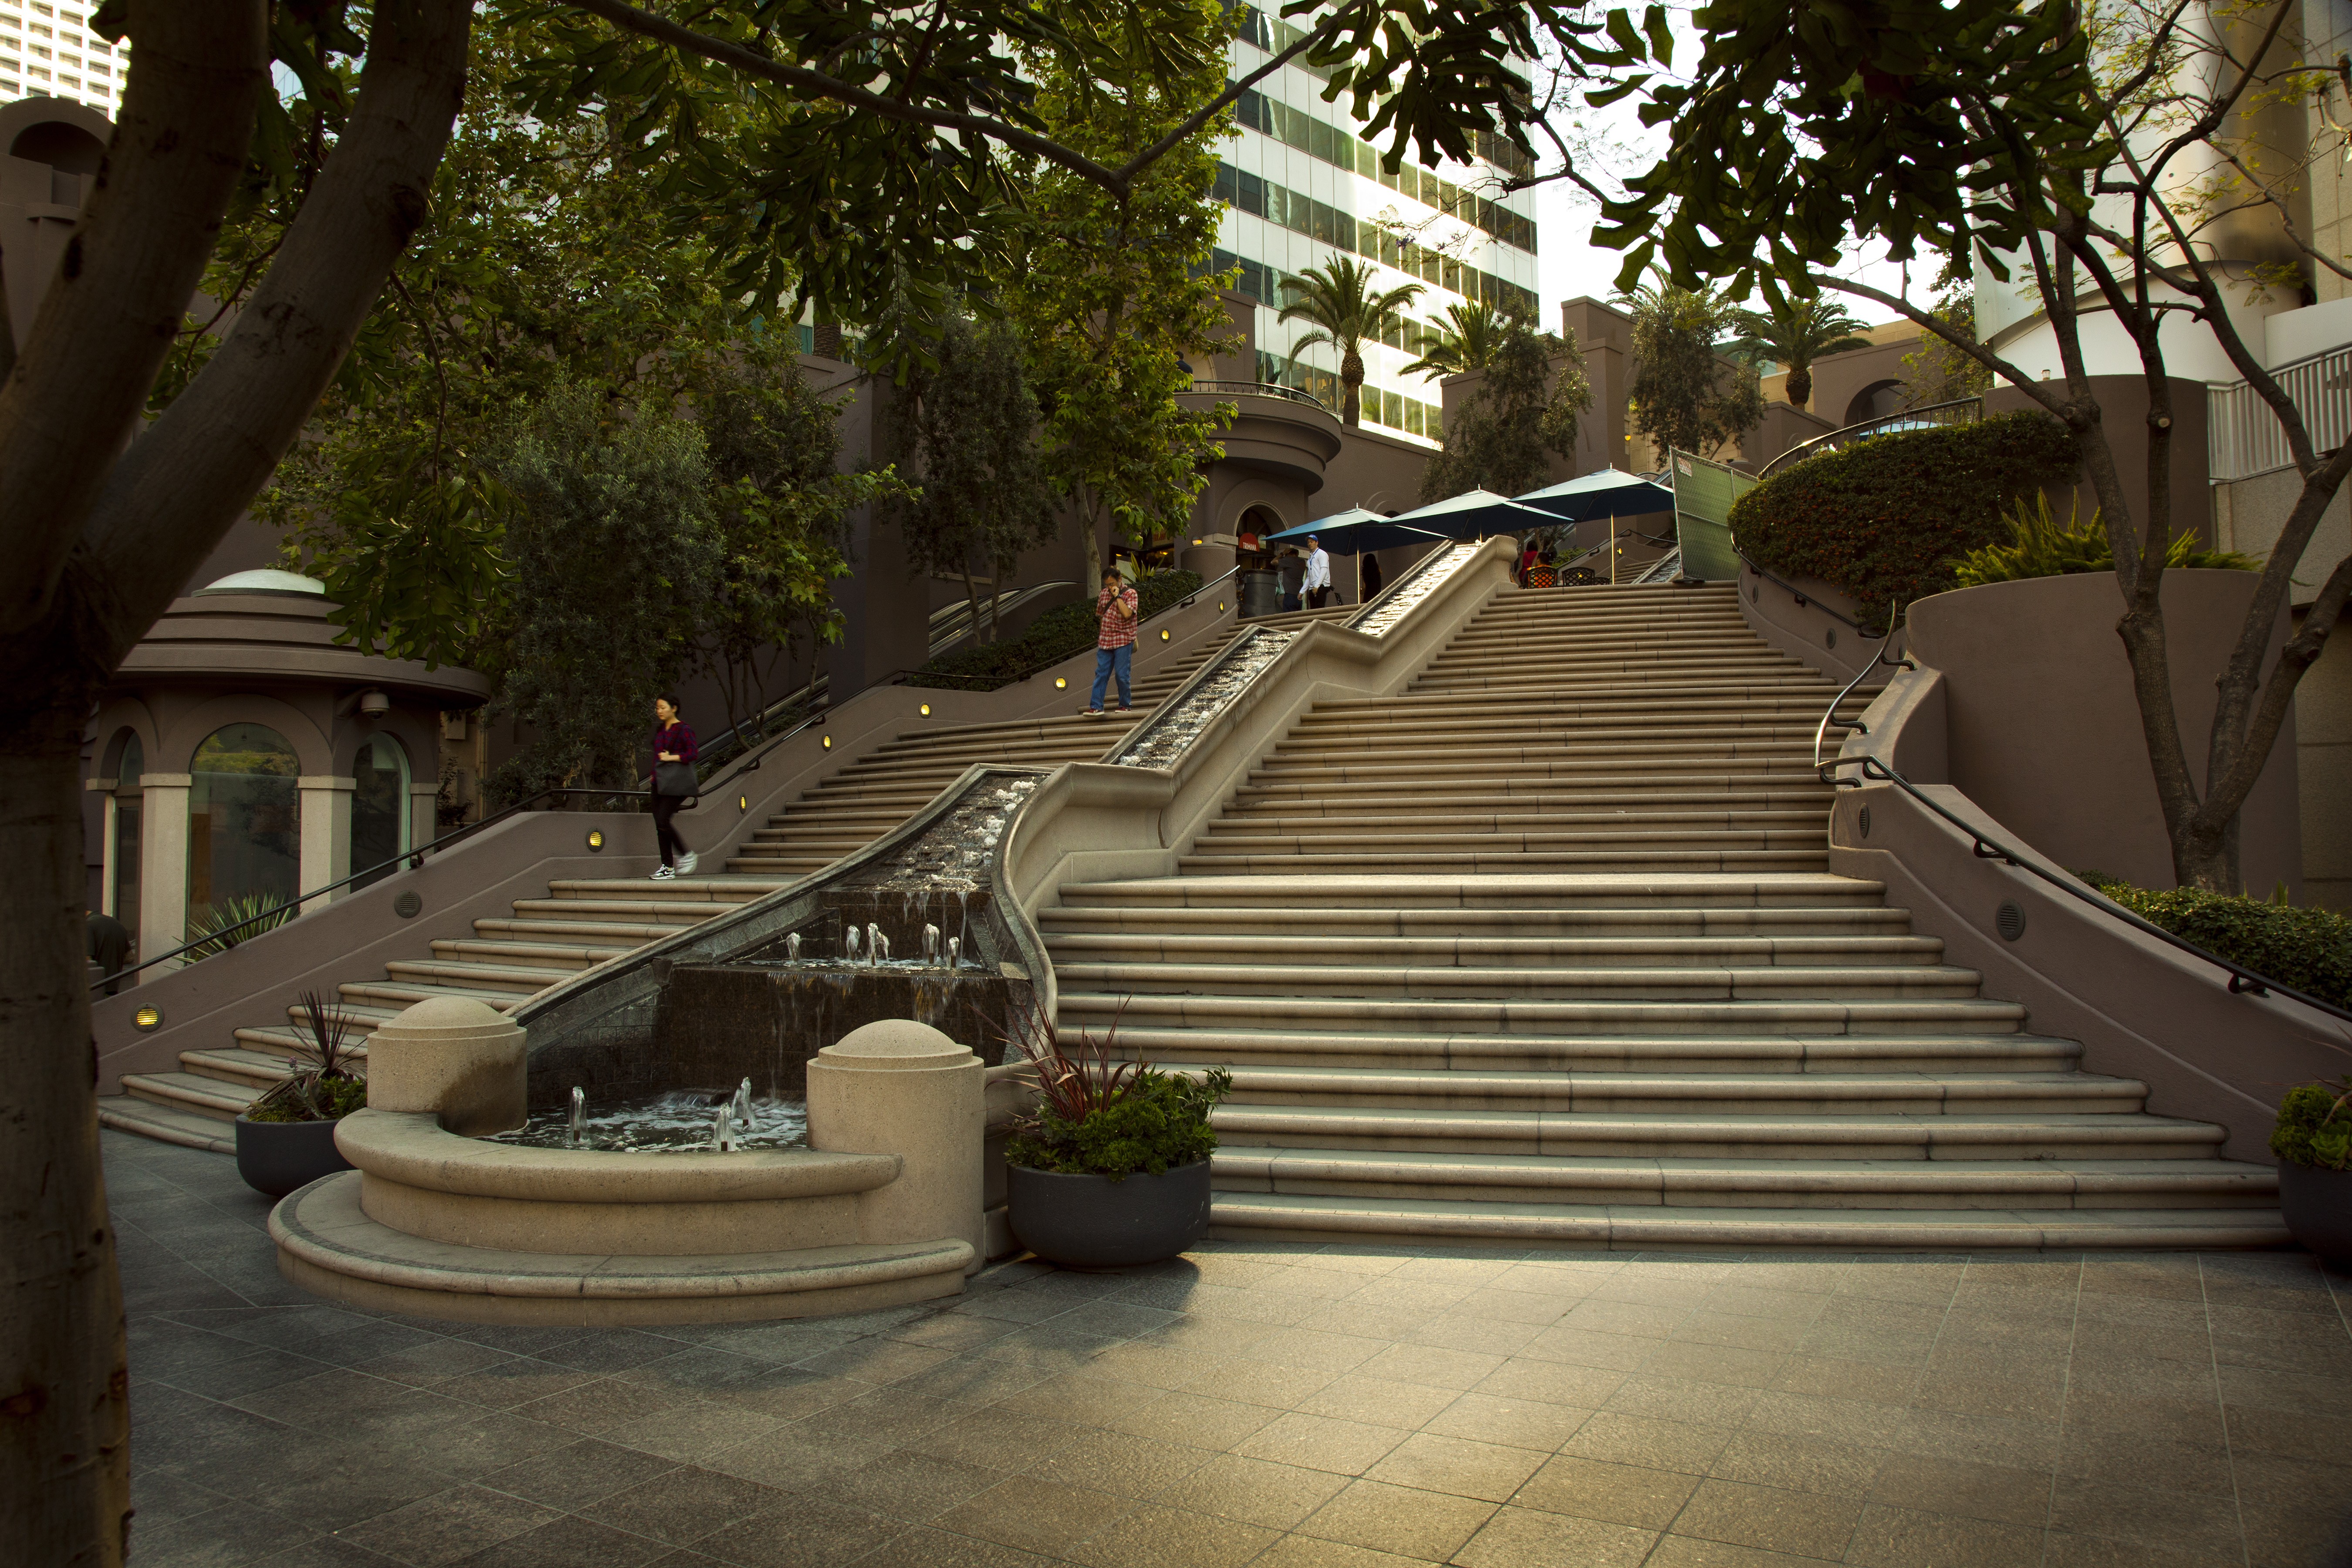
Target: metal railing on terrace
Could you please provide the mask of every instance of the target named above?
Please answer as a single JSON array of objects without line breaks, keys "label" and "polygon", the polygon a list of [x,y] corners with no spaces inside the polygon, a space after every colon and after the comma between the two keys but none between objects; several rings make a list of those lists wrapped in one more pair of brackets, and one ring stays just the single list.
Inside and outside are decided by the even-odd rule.
[{"label": "metal railing on terrace", "polygon": [[1967,398],[1906,409],[1853,424],[1803,440],[1768,461],[1757,475],[1761,479],[1790,464],[1822,451],[1837,450],[1858,440],[1905,431],[1975,422],[1982,417],[1981,398]]},{"label": "metal railing on terrace", "polygon": [[1191,392],[1223,395],[1260,395],[1278,398],[1310,406],[1328,414],[1336,414],[1335,410],[1321,399],[1303,390],[1275,383],[1223,379],[1195,378],[1190,387]]},{"label": "metal railing on terrace", "polygon": [[[2283,427],[2273,410],[2247,382],[2207,384],[2209,481],[2224,483],[2294,466]],[[2344,344],[2273,369],[2271,373],[2303,418],[2315,454],[2334,450],[2352,435],[2352,346]]]}]

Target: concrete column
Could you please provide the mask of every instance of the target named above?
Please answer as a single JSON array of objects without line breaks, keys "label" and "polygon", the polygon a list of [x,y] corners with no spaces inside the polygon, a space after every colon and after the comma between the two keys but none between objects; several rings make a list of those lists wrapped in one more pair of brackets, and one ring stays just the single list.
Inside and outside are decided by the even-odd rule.
[{"label": "concrete column", "polygon": [[406,847],[413,849],[430,842],[437,834],[436,817],[438,782],[410,784],[410,826]]},{"label": "concrete column", "polygon": [[103,793],[100,834],[100,883],[98,907],[100,912],[112,917],[120,914],[116,908],[116,808],[115,793],[120,782],[112,778],[98,779],[85,780],[85,789]]},{"label": "concrete column", "polygon": [[[351,874],[350,841],[354,778],[328,775],[301,775],[296,780],[300,792],[299,890],[305,894],[338,881]],[[310,907],[331,901],[341,894],[331,894]]]},{"label": "concrete column", "polygon": [[858,1238],[866,1243],[964,1238],[973,1247],[975,1272],[986,1257],[982,1205],[985,1125],[983,1068],[978,1057],[938,1030],[909,1019],[869,1023],[823,1050],[806,1065],[809,1147],[828,1152],[898,1154],[902,1162],[898,1180],[858,1196]]},{"label": "concrete column", "polygon": [[[140,776],[142,798],[140,942],[143,958],[168,952],[186,942],[189,834],[189,799],[194,775],[146,773]],[[143,970],[132,979],[139,984],[158,979],[178,966],[178,960]]]}]

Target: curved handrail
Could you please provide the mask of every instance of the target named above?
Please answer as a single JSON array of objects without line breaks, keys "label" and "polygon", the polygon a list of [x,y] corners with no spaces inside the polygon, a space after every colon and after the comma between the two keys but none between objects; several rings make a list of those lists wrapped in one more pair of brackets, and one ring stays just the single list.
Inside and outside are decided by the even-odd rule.
[{"label": "curved handrail", "polygon": [[1336,417],[1336,412],[1323,400],[1303,390],[1277,384],[1249,381],[1195,378],[1189,388],[1191,392],[1220,395],[1272,396],[1307,405]]},{"label": "curved handrail", "polygon": [[1945,410],[1973,409],[1972,417],[1981,417],[1982,398],[1973,397],[1929,405],[1852,424],[1798,443],[1767,462],[1758,472],[1757,478],[1760,480],[1791,459],[1811,455],[1816,449],[1865,437],[1872,434],[1913,427],[1928,427],[1970,422],[1964,417],[1933,418],[1924,417]]},{"label": "curved handrail", "polygon": [[1866,637],[1872,635],[1869,628],[1809,596],[1801,590],[1761,567],[1735,546],[1734,552],[1746,567],[1759,577],[1788,591],[1800,607],[1811,607]]},{"label": "curved handrail", "polygon": [[[910,678],[921,676],[924,686],[933,682],[965,681],[987,683],[975,686],[941,686],[934,689],[994,690],[1023,681],[1085,652],[1083,648],[1076,653],[1057,655],[1009,674],[965,675],[916,668],[893,670],[871,684],[919,684]],[[1162,616],[1190,606],[1213,589],[1237,578],[1240,569],[1237,565],[1216,578],[1206,581],[1181,598],[1142,616],[1137,623],[1139,630]]]},{"label": "curved handrail", "polygon": [[[1892,784],[1938,817],[1971,838],[1976,858],[2000,861],[2183,952],[2227,972],[2231,994],[2261,996],[2274,993],[2345,1023],[2352,1023],[2352,1011],[2307,994],[2173,933],[2079,883],[2053,874],[1959,817],[1875,756],[1867,752],[1834,759],[1819,768],[1822,782],[1839,787],[1862,788],[1864,780]],[[1836,770],[1850,763],[1860,766],[1864,779],[1838,778]]]},{"label": "curved handrail", "polygon": [[277,905],[130,967],[110,972],[89,985],[92,991],[118,983],[125,977],[215,942],[226,935],[268,921],[264,929],[274,929],[278,918],[313,900],[408,863],[409,868],[421,868],[423,858],[529,809],[541,801],[555,796],[584,796],[595,798],[647,798],[650,791],[555,786],[534,793],[492,815],[333,882],[302,893],[288,902]]},{"label": "curved handrail", "polygon": [[1885,650],[1900,628],[1895,625],[1899,603],[1891,600],[1887,632],[1881,639],[1873,658],[1853,676],[1832,700],[1816,730],[1812,760],[1817,770],[1823,766],[1822,749],[1828,731],[1833,728],[1844,732],[1868,734],[1867,727],[1858,719],[1851,721],[1836,720],[1835,714],[1838,708],[1863,680],[1881,666],[1916,669],[1916,662],[1907,658],[1897,660],[1885,659]]}]

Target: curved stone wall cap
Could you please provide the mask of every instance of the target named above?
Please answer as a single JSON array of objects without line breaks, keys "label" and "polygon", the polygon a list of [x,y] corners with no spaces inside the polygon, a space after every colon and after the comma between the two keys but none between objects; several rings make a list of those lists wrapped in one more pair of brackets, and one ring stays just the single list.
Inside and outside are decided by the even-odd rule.
[{"label": "curved stone wall cap", "polygon": [[508,1016],[478,999],[465,997],[433,997],[413,1004],[390,1021],[378,1026],[376,1034],[389,1033],[395,1037],[411,1036],[452,1037],[509,1032],[522,1028]]},{"label": "curved stone wall cap", "polygon": [[215,595],[289,594],[324,597],[326,585],[317,580],[299,574],[278,569],[255,569],[232,574],[196,590],[191,597]]},{"label": "curved stone wall cap", "polygon": [[979,1060],[973,1053],[934,1027],[908,1019],[886,1019],[866,1025],[819,1052],[819,1058],[827,1065],[846,1068],[873,1070],[934,1069]]}]

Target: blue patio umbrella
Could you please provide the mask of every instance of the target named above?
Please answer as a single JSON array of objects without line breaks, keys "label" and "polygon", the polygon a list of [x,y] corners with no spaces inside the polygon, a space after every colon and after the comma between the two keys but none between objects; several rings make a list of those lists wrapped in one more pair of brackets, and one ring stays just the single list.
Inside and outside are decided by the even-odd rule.
[{"label": "blue patio umbrella", "polygon": [[1670,489],[1633,474],[1608,468],[1516,497],[1517,503],[1552,514],[1549,521],[1580,522],[1600,517],[1629,517],[1674,510],[1674,493]]},{"label": "blue patio umbrella", "polygon": [[1465,541],[1554,524],[1557,519],[1488,491],[1475,490],[1388,519],[1358,508],[1268,536],[1268,543],[1301,543],[1310,535],[1316,536],[1327,550],[1343,554],[1445,541]]}]

